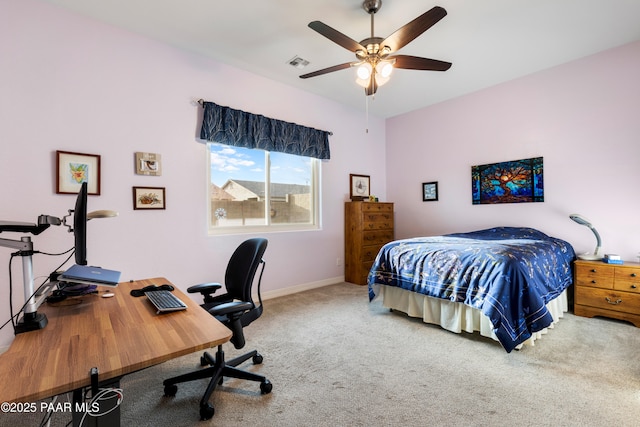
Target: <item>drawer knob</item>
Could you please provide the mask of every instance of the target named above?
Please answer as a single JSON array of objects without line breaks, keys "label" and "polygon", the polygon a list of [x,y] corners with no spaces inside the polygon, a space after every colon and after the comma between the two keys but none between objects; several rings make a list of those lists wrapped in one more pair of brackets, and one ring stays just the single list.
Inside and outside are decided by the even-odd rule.
[{"label": "drawer knob", "polygon": [[636,289],[638,287],[634,284],[632,284],[631,287],[632,289]]},{"label": "drawer knob", "polygon": [[596,280],[592,280],[591,283],[595,284],[598,282]]},{"label": "drawer knob", "polygon": [[618,305],[623,302],[622,301],[622,300],[618,298],[616,301],[612,301],[609,297],[605,297],[606,302],[613,305]]},{"label": "drawer knob", "polygon": [[636,277],[637,276],[636,273],[631,273],[630,276],[632,277]]}]

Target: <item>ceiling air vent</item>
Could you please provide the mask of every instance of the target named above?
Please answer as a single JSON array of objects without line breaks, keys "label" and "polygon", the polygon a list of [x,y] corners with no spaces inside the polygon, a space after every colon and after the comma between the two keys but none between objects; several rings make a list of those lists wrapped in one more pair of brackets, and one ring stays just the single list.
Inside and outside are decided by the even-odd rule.
[{"label": "ceiling air vent", "polygon": [[296,68],[301,69],[309,65],[309,61],[306,60],[296,55],[291,59],[288,62],[288,64]]}]

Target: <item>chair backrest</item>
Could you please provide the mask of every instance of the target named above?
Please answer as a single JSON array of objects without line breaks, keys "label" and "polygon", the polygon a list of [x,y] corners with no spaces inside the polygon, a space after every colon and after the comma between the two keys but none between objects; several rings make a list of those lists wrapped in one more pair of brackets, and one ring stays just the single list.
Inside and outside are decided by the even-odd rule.
[{"label": "chair backrest", "polygon": [[227,293],[231,297],[242,301],[253,302],[252,295],[252,287],[255,275],[259,265],[263,262],[262,258],[268,243],[267,239],[261,238],[252,238],[241,243],[233,253],[228,263],[225,275],[225,285]]}]

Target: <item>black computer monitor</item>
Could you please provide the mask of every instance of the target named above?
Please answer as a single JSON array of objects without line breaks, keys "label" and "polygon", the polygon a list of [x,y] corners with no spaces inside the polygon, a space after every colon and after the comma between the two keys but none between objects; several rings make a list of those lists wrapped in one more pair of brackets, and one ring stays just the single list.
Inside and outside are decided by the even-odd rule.
[{"label": "black computer monitor", "polygon": [[74,209],[73,224],[75,255],[75,262],[79,265],[87,265],[86,240],[87,218],[87,183],[83,182],[79,190]]}]

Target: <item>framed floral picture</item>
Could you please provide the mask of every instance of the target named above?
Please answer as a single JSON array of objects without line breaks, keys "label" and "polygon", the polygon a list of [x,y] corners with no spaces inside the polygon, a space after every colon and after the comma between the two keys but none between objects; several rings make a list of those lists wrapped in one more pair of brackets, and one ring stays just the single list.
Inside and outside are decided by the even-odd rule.
[{"label": "framed floral picture", "polygon": [[61,194],[77,194],[82,184],[87,181],[87,186],[88,194],[95,195],[100,195],[100,155],[88,154],[74,152],[60,151],[56,151],[56,193]]},{"label": "framed floral picture", "polygon": [[362,175],[350,174],[350,199],[353,201],[358,201],[368,199],[370,194],[370,176],[366,175]]},{"label": "framed floral picture", "polygon": [[164,187],[133,187],[133,206],[134,210],[166,209],[166,191]]}]

